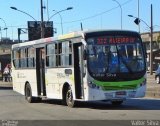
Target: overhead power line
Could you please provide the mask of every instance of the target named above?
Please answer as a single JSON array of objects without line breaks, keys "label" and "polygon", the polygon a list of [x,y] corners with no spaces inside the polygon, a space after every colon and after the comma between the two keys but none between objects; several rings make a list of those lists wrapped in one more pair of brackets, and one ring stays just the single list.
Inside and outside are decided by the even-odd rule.
[{"label": "overhead power line", "polygon": [[14,27],[16,28],[17,27],[27,27],[27,25],[19,25],[15,26],[6,26],[8,27],[12,27],[10,28]]},{"label": "overhead power line", "polygon": [[[65,24],[77,22],[88,20],[94,18],[98,16],[100,16],[111,11],[116,9],[120,7],[119,6],[115,6],[117,7],[114,7],[110,9],[99,13],[91,16],[79,19],[71,21],[65,22],[62,23]],[[123,6],[131,2],[132,1],[134,0],[129,0],[125,2],[120,5]]]},{"label": "overhead power line", "polygon": [[[105,11],[99,13],[94,15],[83,18],[71,21],[62,22],[64,23],[62,24],[67,24],[77,22],[88,20],[94,18],[98,16],[100,16],[107,13],[112,11],[118,8],[119,8],[119,6],[115,6],[117,7],[114,7]],[[127,0],[127,1],[121,4],[121,6],[123,6],[131,2],[132,1],[134,0]],[[26,25],[19,25],[17,26],[6,26],[9,27],[26,27]],[[55,22],[53,23],[55,24],[59,24],[61,23]]]}]

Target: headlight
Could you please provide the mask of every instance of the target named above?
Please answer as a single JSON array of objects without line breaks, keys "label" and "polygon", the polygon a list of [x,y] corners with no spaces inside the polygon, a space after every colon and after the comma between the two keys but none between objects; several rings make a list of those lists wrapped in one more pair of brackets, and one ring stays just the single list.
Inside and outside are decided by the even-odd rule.
[{"label": "headlight", "polygon": [[96,89],[100,89],[100,86],[97,85],[92,82],[89,82],[88,85],[90,88]]}]

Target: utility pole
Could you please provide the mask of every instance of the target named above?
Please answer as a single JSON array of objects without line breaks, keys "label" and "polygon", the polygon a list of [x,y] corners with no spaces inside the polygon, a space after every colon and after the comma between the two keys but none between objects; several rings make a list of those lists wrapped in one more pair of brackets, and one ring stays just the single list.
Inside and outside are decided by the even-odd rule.
[{"label": "utility pole", "polygon": [[82,21],[80,25],[81,25],[81,31],[83,31],[83,26]]},{"label": "utility pole", "polygon": [[5,28],[2,30],[6,30],[6,39],[7,37],[7,28],[8,30],[5,20],[2,18],[0,18],[4,23],[5,24]]},{"label": "utility pole", "polygon": [[[140,5],[139,0],[138,1],[138,20],[139,18],[139,7]],[[140,22],[138,25],[139,32],[140,34]]]},{"label": "utility pole", "polygon": [[20,40],[21,28],[18,28],[18,41],[20,44]]},{"label": "utility pole", "polygon": [[44,27],[43,14],[43,0],[39,0],[41,1],[41,38],[44,38]]},{"label": "utility pole", "polygon": [[18,42],[21,43],[21,39],[20,36],[22,33],[26,33],[25,29],[26,30],[28,29],[26,28],[18,28]]},{"label": "utility pole", "polygon": [[151,22],[150,33],[151,37],[150,38],[150,75],[154,74],[153,73],[153,52],[152,48],[153,42],[153,16],[152,7],[152,3],[151,5]]},{"label": "utility pole", "polygon": [[2,33],[1,28],[0,26],[0,30],[1,38],[1,43],[2,41]]},{"label": "utility pole", "polygon": [[121,10],[121,31],[122,29],[122,24],[123,26],[122,21],[122,7],[120,3],[116,0],[112,0],[114,1],[118,4]]}]

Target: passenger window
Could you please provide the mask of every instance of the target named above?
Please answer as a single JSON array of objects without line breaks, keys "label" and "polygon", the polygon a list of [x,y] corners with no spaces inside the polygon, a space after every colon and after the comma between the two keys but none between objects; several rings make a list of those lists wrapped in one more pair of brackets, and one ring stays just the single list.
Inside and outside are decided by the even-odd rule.
[{"label": "passenger window", "polygon": [[33,47],[29,47],[31,48],[28,48],[28,67],[32,67],[30,68],[35,67],[35,49]]},{"label": "passenger window", "polygon": [[56,49],[55,47],[57,46],[54,44],[49,44],[48,46],[47,44],[46,51],[46,66],[49,67],[55,67],[56,65],[55,59],[56,55],[55,57]]}]

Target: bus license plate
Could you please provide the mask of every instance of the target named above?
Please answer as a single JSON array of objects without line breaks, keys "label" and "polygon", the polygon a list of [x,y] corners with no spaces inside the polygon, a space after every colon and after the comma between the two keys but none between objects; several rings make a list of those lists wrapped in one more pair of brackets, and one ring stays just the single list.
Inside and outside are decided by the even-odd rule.
[{"label": "bus license plate", "polygon": [[116,97],[126,97],[126,91],[119,91],[117,92],[116,93]]}]

